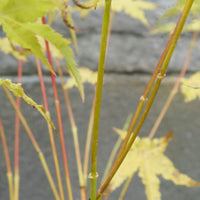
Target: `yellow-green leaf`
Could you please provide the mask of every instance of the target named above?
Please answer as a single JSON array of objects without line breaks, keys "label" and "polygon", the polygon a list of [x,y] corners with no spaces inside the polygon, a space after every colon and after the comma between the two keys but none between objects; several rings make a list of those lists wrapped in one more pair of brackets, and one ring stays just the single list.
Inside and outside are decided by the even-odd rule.
[{"label": "yellow-green leaf", "polygon": [[9,39],[16,42],[23,47],[29,49],[33,52],[33,54],[40,58],[43,63],[47,66],[50,71],[54,73],[54,72],[47,60],[43,52],[42,53],[42,48],[39,42],[37,37],[38,35],[42,37],[54,45],[61,52],[64,57],[66,61],[67,66],[69,69],[71,74],[75,79],[77,83],[82,99],[84,99],[84,91],[83,86],[81,82],[81,78],[75,63],[73,51],[69,45],[70,41],[65,39],[58,33],[57,33],[47,25],[46,25],[39,23],[20,23],[8,17],[4,17],[2,21],[3,21],[3,28],[5,32],[6,32]]},{"label": "yellow-green leaf", "polygon": [[160,26],[159,26],[155,28],[151,31],[151,34],[166,33],[166,32],[170,34],[172,33],[176,25],[175,23],[171,22],[164,25]]},{"label": "yellow-green leaf", "polygon": [[18,51],[18,50],[13,47],[7,37],[3,37],[5,38],[0,38],[0,49],[6,54],[11,54],[16,58],[20,60],[26,61],[27,60],[26,57],[27,55],[23,53],[23,54]]},{"label": "yellow-green leaf", "polygon": [[98,5],[99,0],[93,0],[94,4],[94,8],[96,8]]},{"label": "yellow-green leaf", "polygon": [[[145,192],[148,200],[161,200],[161,195],[159,185],[160,185],[160,181],[156,173],[152,171],[152,167],[149,167],[147,162],[144,162],[143,165],[140,166],[139,175],[139,176],[142,180],[142,182],[145,186]],[[151,164],[150,162],[149,164]]]},{"label": "yellow-green leaf", "polygon": [[47,25],[37,23],[33,23],[31,24],[27,24],[23,25],[25,26],[27,30],[32,30],[32,32],[41,36],[44,38],[56,47],[61,52],[64,57],[66,61],[67,66],[71,74],[74,78],[78,86],[82,99],[84,99],[84,91],[83,86],[79,72],[76,66],[76,63],[74,59],[74,55],[72,50],[70,46],[68,45],[70,44],[69,40],[64,39],[59,33],[57,33]]},{"label": "yellow-green leaf", "polygon": [[0,13],[1,15],[5,15],[17,21],[22,22],[32,22],[36,21],[39,17],[42,17],[46,15],[46,13],[52,9],[54,9],[56,5],[53,1],[47,0],[16,0],[12,1],[10,0],[1,7],[0,8]]},{"label": "yellow-green leaf", "polygon": [[185,102],[189,102],[196,99],[200,99],[200,72],[198,72],[194,74],[189,78],[186,78],[182,79],[181,90],[181,91],[183,94],[185,98]]},{"label": "yellow-green leaf", "polygon": [[[145,15],[145,11],[154,9],[157,7],[156,4],[155,4],[151,2],[139,0],[114,0],[112,3],[112,11],[119,12],[124,12],[131,17],[139,20],[144,24],[147,26],[149,26],[148,20],[147,19]],[[77,8],[73,10],[77,10],[80,11],[82,17],[83,17],[88,14],[91,9],[92,11],[92,8],[89,10],[81,9]],[[98,5],[98,7],[104,6],[105,2],[105,0],[99,0]],[[89,1],[84,4],[85,5],[91,5],[91,1]]]},{"label": "yellow-green leaf", "polygon": [[[97,80],[97,72],[94,72],[89,69],[85,67],[82,67],[78,69],[81,76],[81,81],[82,83],[87,82],[92,84],[96,84]],[[77,86],[77,84],[72,76],[71,79],[70,77],[65,85],[65,89],[69,89],[75,86]]]},{"label": "yellow-green leaf", "polygon": [[38,110],[45,119],[52,127],[55,131],[56,133],[56,129],[54,125],[49,116],[49,115],[46,114],[44,109],[42,105],[39,105],[33,100],[25,94],[23,89],[20,83],[11,83],[13,82],[9,79],[5,79],[4,81],[1,77],[0,79],[0,86],[4,86],[12,92],[16,97],[20,97],[23,98],[26,103],[32,106]]},{"label": "yellow-green leaf", "polygon": [[[177,0],[176,4],[174,4],[174,6],[169,7],[165,12],[159,19],[156,26],[155,30],[151,33],[158,33],[167,32],[171,33],[171,23],[164,24],[160,24],[165,20],[169,21],[169,18],[171,21],[171,18],[176,17],[180,14],[184,7],[186,3],[186,0]],[[193,5],[190,11],[190,13],[192,16],[194,21],[190,22],[184,27],[184,31],[194,31],[199,30],[198,26],[199,26],[196,20],[198,20],[200,9],[200,0],[195,0],[197,1],[194,1]],[[167,28],[169,25],[169,29]],[[162,27],[157,27],[160,26]]]},{"label": "yellow-green leaf", "polygon": [[145,10],[151,10],[156,8],[156,4],[149,2],[145,1],[141,1],[125,0],[127,1],[121,0],[115,0],[114,2],[113,0],[112,9],[114,11],[119,12],[123,11],[130,16],[141,21],[144,24],[148,26],[149,25],[147,19],[145,15]]},{"label": "yellow-green leaf", "polygon": [[183,29],[183,31],[191,31],[189,32],[199,31],[200,29],[200,20],[199,19],[195,19],[190,23],[185,25]]},{"label": "yellow-green leaf", "polygon": [[124,131],[124,130],[113,127],[113,130],[123,139],[124,139],[126,135],[126,131]]},{"label": "yellow-green leaf", "polygon": [[171,7],[170,8],[166,10],[164,14],[159,18],[156,24],[157,26],[161,24],[165,19],[169,19],[174,17],[183,10],[183,6],[185,5],[181,6]]},{"label": "yellow-green leaf", "polygon": [[[195,17],[198,17],[200,9],[200,0],[195,0],[191,9],[190,12],[193,16],[193,17],[197,18]],[[178,7],[182,7],[183,9],[184,4],[185,6],[186,0],[177,0],[177,5],[174,6]]]},{"label": "yellow-green leaf", "polygon": [[[145,192],[148,200],[161,200],[160,186],[160,182],[158,176],[162,175],[164,179],[173,181],[176,185],[184,185],[189,187],[200,186],[200,182],[195,181],[186,175],[181,173],[174,167],[173,162],[169,158],[164,155],[164,153],[167,147],[168,143],[172,136],[171,132],[166,136],[158,139],[158,138],[151,140],[147,137],[141,138],[138,137],[135,142],[130,151],[111,182],[108,191],[112,191],[119,187],[123,182],[136,173],[136,171],[139,171],[139,176],[142,180],[142,181],[145,186]],[[125,135],[124,134],[120,131],[120,135]]]},{"label": "yellow-green leaf", "polygon": [[[108,191],[113,191],[121,185],[127,178],[131,176],[138,170],[140,162],[141,162],[141,157],[136,155],[139,153],[138,152],[137,148],[132,147],[130,151],[126,157],[122,164],[118,170],[116,174],[112,180],[109,186]],[[135,146],[140,142],[140,138],[138,137],[135,141],[134,146]],[[133,161],[134,160],[130,158],[134,158],[135,159],[133,163]],[[126,134],[125,130],[124,132],[123,130],[124,134]]]},{"label": "yellow-green leaf", "polygon": [[41,46],[38,41],[35,31],[30,29],[31,28],[27,28],[27,25],[23,23],[19,23],[18,21],[13,20],[13,19],[6,16],[3,16],[0,20],[1,21],[2,19],[3,29],[6,32],[8,39],[17,43],[24,48],[29,49],[30,49],[33,54],[41,59],[42,62],[47,66],[50,71],[54,73],[50,65],[45,57],[44,53],[42,51]]},{"label": "yellow-green leaf", "polygon": [[[195,181],[186,175],[181,173],[175,168],[173,163],[170,159],[165,156],[162,156],[160,162],[161,160],[162,165],[157,169],[157,173],[161,174],[162,175],[164,179],[173,181],[176,185],[184,185],[188,187],[191,187],[200,186],[200,183]],[[159,161],[157,160],[158,161],[157,163],[159,166]]]}]

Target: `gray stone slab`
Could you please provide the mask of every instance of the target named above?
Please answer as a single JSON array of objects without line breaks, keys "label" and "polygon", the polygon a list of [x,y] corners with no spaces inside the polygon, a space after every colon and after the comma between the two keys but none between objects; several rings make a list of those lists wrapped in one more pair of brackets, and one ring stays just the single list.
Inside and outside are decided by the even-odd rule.
[{"label": "gray stone slab", "polygon": [[[116,13],[113,20],[113,24],[108,51],[106,66],[106,70],[112,72],[151,73],[156,65],[169,38],[167,34],[159,35],[150,35],[150,31],[138,20],[134,19],[122,12],[120,13]],[[101,34],[101,28],[103,12],[102,8],[90,12],[90,13],[85,19],[81,20],[78,13],[73,13],[73,18],[75,23],[75,27],[86,30],[84,31],[77,32],[77,36],[79,51],[79,53],[75,56],[78,66],[86,66],[92,69],[97,69],[98,63]],[[183,34],[176,48],[168,70],[171,73],[179,71],[184,64],[184,60],[187,54],[192,34]],[[10,56],[5,56],[1,51],[0,54],[1,63],[0,72],[2,75],[17,74],[17,63],[15,59]],[[174,1],[154,1],[160,6],[154,11],[147,11],[146,14],[151,25],[153,27],[158,19],[168,7],[172,5]],[[193,71],[199,70],[199,39],[194,50],[189,69]],[[69,30],[61,20],[55,20],[52,26],[58,31],[66,37],[70,37]],[[35,59],[30,56],[29,62],[24,64],[24,74],[36,74]]]},{"label": "gray stone slab", "polygon": [[[122,128],[127,116],[136,109],[139,99],[143,92],[146,84],[150,76],[126,75],[114,75],[110,74],[105,76],[104,83],[98,149],[98,171],[101,178],[110,152],[117,139],[117,135],[113,132],[112,127]],[[199,143],[200,139],[199,128],[199,101],[194,101],[190,103],[184,103],[183,96],[178,92],[174,99],[170,108],[159,128],[156,136],[161,137],[165,135],[172,129],[174,133],[173,138],[167,149],[166,154],[180,171],[187,174],[200,182],[200,175],[199,171],[200,165],[198,151],[199,153]],[[33,147],[22,126],[21,125],[20,140],[20,200],[53,200],[54,198],[39,160],[38,156]],[[55,173],[53,169],[53,163],[49,139],[46,122],[36,110],[22,102],[22,111],[31,129],[43,152],[48,163],[54,178],[55,178]],[[84,104],[81,103],[80,96],[76,88],[69,91],[69,95],[72,103],[72,107],[78,128],[81,153],[83,156],[88,120],[94,91],[93,87],[89,85],[85,85],[86,98]],[[79,199],[79,190],[74,151],[69,121],[61,90],[59,86],[59,91],[63,121],[65,135],[67,148],[68,159],[74,196],[75,199]],[[1,87],[0,90],[0,112],[4,126],[5,131],[12,163],[13,164],[14,144],[14,112]],[[161,184],[162,200],[176,199],[179,200],[198,200],[200,195],[199,188],[187,188],[183,186],[175,186],[172,182],[161,179]],[[143,128],[141,129],[140,136],[147,136],[167,97],[174,82],[174,78],[166,78],[163,83]],[[26,93],[39,103],[42,104],[42,99],[39,84],[37,78],[24,77],[23,84]],[[8,199],[8,189],[5,163],[2,145],[0,141],[0,199],[4,200]],[[146,199],[144,192],[144,187],[139,178],[135,176],[124,200],[137,199]],[[45,78],[47,88],[47,92],[52,118],[57,128],[57,121],[55,116],[55,112],[53,94],[49,78]],[[60,146],[59,136],[55,138],[58,151],[59,159],[62,167],[62,160]],[[117,199],[120,190],[116,190],[109,199]],[[63,166],[60,171],[64,173]]]},{"label": "gray stone slab", "polygon": [[[117,135],[113,132],[112,127],[122,128],[127,116],[136,109],[139,99],[143,92],[149,77],[143,74],[151,74],[168,40],[168,35],[150,35],[148,29],[137,20],[131,18],[122,12],[115,14],[108,52],[105,70],[106,74],[104,84],[99,138],[98,159],[98,171],[101,178],[110,153],[114,144],[117,139]],[[174,163],[181,172],[186,173],[197,180],[200,180],[200,176],[199,171],[200,165],[198,153],[199,149],[199,101],[194,101],[190,103],[184,103],[183,97],[179,92],[175,97],[170,108],[158,130],[157,137],[165,136],[171,129],[175,133],[172,140],[169,144],[166,154]],[[21,127],[20,152],[20,200],[53,200],[54,198],[36,153],[23,127]],[[75,58],[79,66],[86,66],[96,71],[98,63],[102,18],[103,10],[101,9],[96,11],[92,11],[84,20],[80,20],[79,16],[76,12],[73,16],[76,28],[84,28],[85,31],[77,32],[79,51]],[[81,152],[83,156],[88,120],[94,91],[92,86],[86,85],[85,89],[86,95],[86,99],[84,104],[81,103],[80,96],[76,88],[69,91],[69,95],[72,102],[72,107],[78,127]],[[22,111],[26,118],[43,152],[55,180],[55,175],[48,136],[46,123],[36,110],[22,102]],[[79,199],[79,191],[78,180],[74,150],[70,129],[70,125],[61,89],[59,87],[62,114],[67,147],[69,166],[71,175],[73,191],[75,199]],[[14,112],[1,87],[0,90],[0,112],[6,133],[7,140],[12,163],[13,165],[14,143]],[[181,200],[199,200],[200,193],[198,188],[188,188],[181,186],[174,186],[174,184],[161,178],[161,184],[162,200],[174,199]],[[174,82],[174,78],[167,76],[157,96],[156,100],[140,134],[142,136],[147,136],[166,99]],[[35,59],[31,56],[28,63],[24,63],[24,74],[29,76],[23,77],[23,84],[25,92],[42,105],[42,99],[37,76],[33,76],[36,74]],[[191,38],[191,34],[183,34],[174,53],[168,69],[167,74],[173,75],[179,71],[183,65],[189,46]],[[17,66],[17,60],[11,56],[0,53],[1,64],[0,69],[0,74],[9,76],[16,82]],[[5,164],[2,145],[0,141],[0,199],[4,200],[9,199]],[[127,193],[125,199],[146,199],[144,192],[144,187],[139,178],[135,176]],[[157,20],[169,6],[173,4],[175,0],[165,1],[154,0],[159,6],[155,12],[150,11],[146,12],[150,23],[153,26]],[[45,81],[47,85],[47,91],[52,118],[57,128],[57,122],[55,112],[53,94],[49,78],[45,76]],[[189,72],[193,72],[199,70],[199,40],[198,40],[192,56],[189,68]],[[66,37],[70,36],[68,30],[61,20],[56,20],[52,26]],[[64,170],[62,166],[62,157],[60,146],[59,135],[55,140],[58,149],[59,160],[61,164],[61,171],[64,175]],[[114,200],[118,198],[120,190],[116,190],[109,198]],[[67,192],[65,189],[65,194],[67,197]]]}]

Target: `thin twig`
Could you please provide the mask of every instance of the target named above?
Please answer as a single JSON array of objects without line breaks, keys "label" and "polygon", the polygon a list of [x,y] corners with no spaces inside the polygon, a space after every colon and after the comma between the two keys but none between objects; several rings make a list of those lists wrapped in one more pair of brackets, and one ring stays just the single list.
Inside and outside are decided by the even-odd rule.
[{"label": "thin twig", "polygon": [[166,113],[174,97],[178,90],[179,86],[181,82],[181,80],[184,76],[187,70],[187,68],[189,64],[190,59],[193,51],[194,45],[195,47],[195,42],[197,38],[198,34],[198,32],[195,32],[193,35],[190,45],[189,51],[187,56],[183,67],[180,73],[179,77],[174,86],[164,106],[153,127],[151,131],[150,132],[149,137],[151,140],[154,136],[158,128]]},{"label": "thin twig", "polygon": [[[60,169],[59,165],[57,152],[55,143],[53,131],[50,125],[48,123],[48,128],[49,136],[51,144],[53,158],[54,160],[54,164],[57,178],[59,191],[60,192],[60,196],[61,200],[63,200],[65,199],[64,196],[63,186],[61,176]],[[36,64],[38,72],[38,74],[40,81],[41,88],[43,99],[45,110],[46,113],[49,117],[50,119],[50,115],[49,108],[47,98],[45,86],[43,78],[43,76],[39,59],[40,58],[36,57]]]},{"label": "thin twig", "polygon": [[[16,112],[15,121],[15,143],[14,162],[14,200],[18,200],[19,198],[19,182],[20,178],[19,173],[19,149],[20,131],[20,121],[19,117]],[[20,60],[18,62],[18,83],[21,83],[22,72],[23,68],[23,62],[24,61]],[[20,105],[21,99],[20,97],[17,97],[16,101],[17,103],[18,109],[20,109]],[[22,52],[22,49],[21,46],[19,51]]]},{"label": "thin twig", "polygon": [[76,124],[73,113],[70,100],[68,94],[67,90],[64,87],[65,84],[62,71],[60,66],[58,60],[55,59],[56,66],[58,70],[59,76],[60,76],[62,89],[64,96],[66,104],[66,105],[68,112],[71,125],[71,129],[73,137],[75,150],[77,164],[79,180],[80,188],[81,198],[82,200],[86,200],[85,198],[86,194],[84,192],[86,191],[83,189],[85,185],[84,184],[84,177],[82,167],[81,159],[80,148],[78,136],[78,132]]},{"label": "thin twig", "polygon": [[26,120],[19,109],[18,108],[11,94],[5,86],[2,86],[8,98],[18,115],[22,124],[24,127],[35,149],[38,154],[43,167],[50,185],[53,193],[56,200],[60,200],[60,198],[57,191],[55,184],[51,175],[45,159],[41,150],[31,130],[28,125]]},{"label": "thin twig", "polygon": [[[68,165],[68,161],[67,157],[65,141],[63,127],[62,119],[61,115],[61,111],[59,98],[57,88],[55,77],[55,76],[51,71],[50,73],[51,75],[52,85],[54,93],[55,102],[57,117],[59,129],[60,137],[61,146],[63,158],[64,169],[65,171],[65,175],[67,186],[69,200],[73,200],[73,197],[71,183],[69,171]],[[50,64],[53,70],[53,64],[52,62],[50,50],[48,41],[45,40],[46,49],[47,53],[47,57]],[[42,21],[44,25],[45,23],[45,19],[43,16]]]}]

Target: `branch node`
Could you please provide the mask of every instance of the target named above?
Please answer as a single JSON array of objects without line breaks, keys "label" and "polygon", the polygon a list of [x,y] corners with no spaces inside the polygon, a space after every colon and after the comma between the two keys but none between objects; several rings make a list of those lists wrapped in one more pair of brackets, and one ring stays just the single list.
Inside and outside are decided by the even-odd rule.
[{"label": "branch node", "polygon": [[144,101],[144,102],[148,100],[148,98],[146,98],[142,95],[140,98],[140,101]]},{"label": "branch node", "polygon": [[161,72],[157,75],[157,79],[163,79],[166,75],[167,74],[162,74]]},{"label": "branch node", "polygon": [[100,176],[99,175],[96,171],[96,175],[94,177],[91,172],[90,174],[89,172],[88,178],[91,179],[96,179]]}]

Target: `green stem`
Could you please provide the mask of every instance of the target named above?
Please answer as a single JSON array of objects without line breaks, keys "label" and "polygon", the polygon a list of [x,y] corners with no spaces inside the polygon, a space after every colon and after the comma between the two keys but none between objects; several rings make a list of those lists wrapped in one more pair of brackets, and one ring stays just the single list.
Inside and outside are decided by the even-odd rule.
[{"label": "green stem", "polygon": [[111,6],[111,0],[105,0],[105,5],[103,21],[102,30],[101,41],[100,52],[98,70],[98,74],[96,92],[96,98],[94,114],[93,134],[92,139],[91,159],[91,172],[89,177],[91,180],[91,192],[90,194],[91,200],[94,200],[96,196],[96,187],[98,174],[97,171],[97,152],[98,134],[100,115],[101,100],[102,94],[103,79],[104,71],[104,67],[106,54],[107,40],[109,25],[110,14]]},{"label": "green stem", "polygon": [[[19,198],[19,182],[20,178],[19,173],[19,150],[20,132],[20,120],[18,115],[16,113],[15,120],[15,144],[14,161],[14,200],[18,200]],[[23,68],[23,62],[24,61],[20,60],[18,62],[18,83],[21,83],[22,72]],[[20,109],[20,106],[21,98],[17,97],[16,101],[17,103],[18,109]],[[19,49],[21,53],[22,49],[21,46]]]},{"label": "green stem", "polygon": [[[64,194],[62,181],[61,176],[60,166],[59,165],[57,152],[54,138],[53,131],[50,125],[48,123],[49,140],[50,138],[52,153],[54,161],[54,164],[56,172],[57,179],[59,191],[60,193],[60,199],[63,200],[65,199]],[[44,83],[42,71],[39,59],[40,58],[36,57],[36,64],[38,72],[39,80],[40,78],[40,83],[43,99],[46,115],[47,114],[51,119],[50,115],[48,103],[47,98],[45,85]]]},{"label": "green stem", "polygon": [[193,37],[190,44],[190,48],[187,56],[183,67],[180,73],[179,77],[170,93],[170,94],[162,110],[153,127],[149,135],[149,138],[152,139],[156,132],[167,111],[174,97],[178,90],[179,86],[181,82],[181,80],[184,76],[187,70],[187,68],[189,64],[190,60],[195,44],[196,38],[197,40],[198,32],[195,32],[193,35]]},{"label": "green stem", "polygon": [[126,193],[129,187],[135,173],[134,173],[127,179],[126,183],[125,183],[123,188],[121,192],[118,200],[123,200]]},{"label": "green stem", "polygon": [[154,87],[148,102],[139,122],[134,132],[131,136],[130,139],[125,147],[125,148],[116,160],[107,179],[101,187],[97,196],[97,199],[100,199],[103,193],[109,184],[115,174],[126,156],[129,151],[145,120],[154,100],[161,83],[161,82],[165,75],[165,72],[169,63],[171,57],[177,42],[180,35],[186,19],[188,15],[194,0],[188,0],[185,5],[184,9],[175,28],[173,35],[172,40],[169,46],[167,54],[164,61],[163,62],[161,70],[157,77],[157,80]]},{"label": "green stem", "polygon": [[89,161],[90,149],[92,136],[92,132],[94,117],[94,112],[95,100],[95,96],[94,96],[91,110],[90,115],[88,126],[87,135],[85,147],[84,163],[84,169],[83,167],[84,175],[85,183],[85,187],[87,186],[87,182],[88,166]]},{"label": "green stem", "polygon": [[[117,152],[119,148],[123,138],[120,135],[111,153],[105,169],[102,179],[101,184],[104,182],[108,174],[113,162]],[[129,114],[124,125],[123,130],[123,131],[127,131],[129,125],[132,117],[132,114]]]},{"label": "green stem", "polygon": [[[131,123],[129,127],[125,138],[122,144],[118,153],[115,161],[119,158],[128,142],[132,132],[135,127],[136,123],[138,120],[144,106],[147,100],[147,98],[152,88],[158,74],[160,69],[161,69],[162,65],[167,54],[173,37],[173,34],[172,34],[162,54],[154,71],[149,82],[148,83],[143,94],[140,98],[140,100],[134,115],[132,119]],[[113,166],[115,164],[114,162]]]},{"label": "green stem", "polygon": [[183,11],[178,22],[174,31],[174,36],[172,42],[172,44],[170,46],[169,51],[164,62],[163,61],[163,65],[161,71],[161,75],[164,75],[167,67],[168,65],[174,50],[178,40],[183,28],[185,22],[190,10],[192,5],[194,1],[195,0],[188,0],[186,3]]}]

